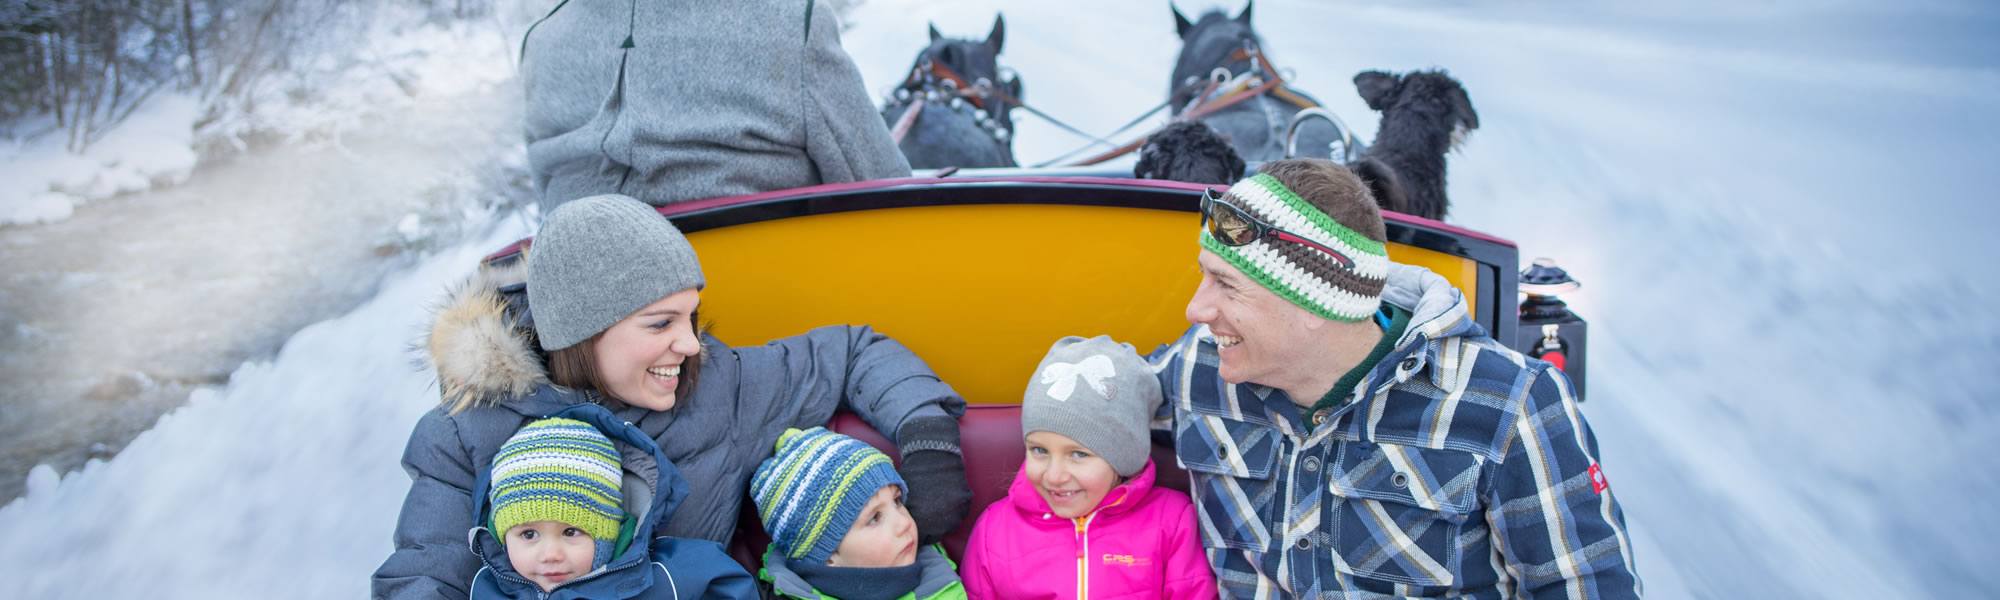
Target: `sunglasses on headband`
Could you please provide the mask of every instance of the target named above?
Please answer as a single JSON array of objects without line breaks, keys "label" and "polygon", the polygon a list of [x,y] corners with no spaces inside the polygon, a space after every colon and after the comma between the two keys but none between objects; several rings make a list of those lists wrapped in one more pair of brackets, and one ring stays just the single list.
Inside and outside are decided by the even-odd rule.
[{"label": "sunglasses on headband", "polygon": [[1317,250],[1329,256],[1344,268],[1353,269],[1355,265],[1352,259],[1344,254],[1326,246],[1259,220],[1248,212],[1230,203],[1214,189],[1210,188],[1204,192],[1200,206],[1200,211],[1205,229],[1212,237],[1225,246],[1238,247],[1247,245],[1259,239],[1270,238],[1301,245]]}]

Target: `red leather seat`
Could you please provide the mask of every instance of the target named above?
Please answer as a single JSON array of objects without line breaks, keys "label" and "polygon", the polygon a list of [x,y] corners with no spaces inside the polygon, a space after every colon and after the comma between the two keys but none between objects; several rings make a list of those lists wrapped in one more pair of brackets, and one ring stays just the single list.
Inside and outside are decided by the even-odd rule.
[{"label": "red leather seat", "polygon": [[[1020,407],[1016,405],[971,405],[960,422],[962,452],[973,497],[968,516],[943,542],[953,561],[959,560],[974,523],[988,506],[1004,498],[1026,454],[1020,423]],[[730,553],[753,573],[761,566],[761,557],[770,540],[758,520],[755,505],[746,500]],[[893,444],[855,415],[843,411],[834,417],[828,428],[869,443],[900,462]],[[1157,485],[1186,492],[1189,478],[1178,466],[1171,448],[1155,444],[1152,452],[1156,467]]]}]

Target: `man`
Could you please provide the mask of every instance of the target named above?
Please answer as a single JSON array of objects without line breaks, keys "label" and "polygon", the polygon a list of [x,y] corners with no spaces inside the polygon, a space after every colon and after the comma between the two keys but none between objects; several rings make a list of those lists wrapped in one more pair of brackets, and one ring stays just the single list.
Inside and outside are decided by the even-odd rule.
[{"label": "man", "polygon": [[1178,456],[1190,473],[1204,545],[1224,597],[1354,598],[1388,596],[1507,598],[1629,598],[1641,594],[1621,511],[1597,467],[1596,444],[1562,372],[1501,346],[1473,321],[1460,294],[1438,274],[1388,262],[1382,218],[1364,185],[1344,167],[1320,159],[1267,162],[1260,174],[1204,200],[1198,263],[1204,277],[1186,309],[1192,328],[1151,357],[1164,387]]},{"label": "man", "polygon": [[831,7],[816,0],[687,0],[671,2],[563,2],[532,27],[521,42],[527,157],[543,213],[571,199],[616,193],[657,205],[831,183],[909,176],[910,170],[839,39],[839,25]]}]

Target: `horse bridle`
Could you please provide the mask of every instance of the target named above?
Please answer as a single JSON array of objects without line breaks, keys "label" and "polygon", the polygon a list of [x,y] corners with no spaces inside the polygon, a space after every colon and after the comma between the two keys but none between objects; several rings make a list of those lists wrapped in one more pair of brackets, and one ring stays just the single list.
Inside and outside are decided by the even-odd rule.
[{"label": "horse bridle", "polygon": [[969,83],[965,77],[940,62],[927,57],[914,69],[901,87],[907,90],[920,90],[928,88],[934,81],[943,86],[948,94],[954,94],[971,103],[974,107],[1000,117],[989,105],[996,98],[1007,106],[1021,106],[1020,101],[985,77]]},{"label": "horse bridle", "polygon": [[[1262,51],[1256,40],[1245,38],[1240,46],[1231,51],[1224,59],[1223,64],[1238,62],[1248,62],[1255,68],[1249,72],[1261,72],[1265,80],[1264,84],[1256,87],[1261,92],[1267,92],[1301,109],[1320,108],[1318,104],[1291,92],[1286,84],[1287,79]],[[1210,103],[1205,100],[1222,85],[1232,80],[1233,73],[1229,72],[1226,66],[1217,66],[1207,78],[1208,87],[1195,97],[1199,100],[1190,109]],[[1181,85],[1189,87],[1200,85],[1204,80],[1191,77]],[[1252,96],[1256,94],[1242,94],[1233,99],[1240,100],[1241,97]]]},{"label": "horse bridle", "polygon": [[[1282,74],[1261,51],[1254,40],[1244,38],[1242,46],[1232,51],[1224,63],[1247,60],[1264,75],[1261,82],[1254,86],[1229,92],[1212,100],[1208,99],[1225,84],[1237,79],[1244,74],[1231,75],[1225,67],[1217,67],[1206,80],[1193,78],[1182,83],[1183,90],[1206,84],[1193,103],[1175,117],[1175,121],[1196,120],[1247,100],[1268,93],[1305,110],[1320,108],[1318,104],[1290,91]],[[1155,130],[1129,142],[1071,164],[1070,166],[1086,166],[1095,165],[1137,150],[1159,129]]]}]

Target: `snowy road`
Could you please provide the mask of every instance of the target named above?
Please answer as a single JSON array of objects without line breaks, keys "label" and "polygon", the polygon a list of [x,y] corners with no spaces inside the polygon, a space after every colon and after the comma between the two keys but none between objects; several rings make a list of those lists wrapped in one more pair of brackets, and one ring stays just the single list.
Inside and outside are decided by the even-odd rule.
[{"label": "snowy road", "polygon": [[[1358,70],[1449,67],[1468,87],[1484,126],[1452,162],[1453,221],[1516,239],[1525,256],[1558,256],[1587,286],[1570,303],[1593,320],[1591,417],[1612,484],[1626,505],[1650,594],[1659,598],[1981,596],[2000,582],[1982,560],[1999,553],[2000,518],[1982,509],[2000,482],[1986,457],[2000,450],[2000,411],[1990,403],[2000,356],[2000,284],[1989,278],[1998,172],[1986,166],[2000,134],[2000,45],[1996,10],[1937,1],[1882,8],[1821,2],[1806,8],[1703,6],[1696,16],[1542,3],[1504,8],[1353,4],[1265,0],[1254,9],[1274,61],[1366,135],[1375,121],[1346,83]],[[31,476],[28,497],[0,509],[0,528],[13,534],[0,559],[23,576],[0,578],[0,596],[17,597],[137,595],[358,597],[383,554],[406,481],[394,461],[411,423],[436,393],[402,352],[429,299],[500,241],[525,233],[527,224],[507,222],[490,238],[442,252],[388,281],[362,309],[294,335],[274,361],[247,365],[142,436],[123,455],[57,481],[52,471]],[[1176,44],[1164,2],[966,1],[947,3],[870,0],[853,11],[846,43],[876,93],[899,77],[923,41],[925,20],[954,36],[984,35],[996,9],[1009,11],[1005,63],[1020,71],[1028,102],[1090,130],[1105,131],[1161,98]],[[1072,137],[1025,117],[1016,153],[1030,161],[1070,149]]]}]

